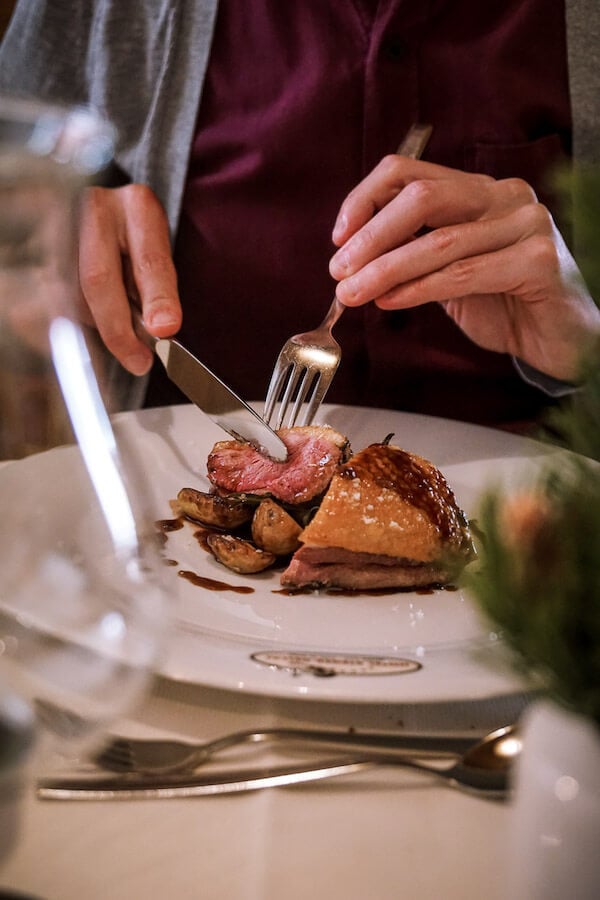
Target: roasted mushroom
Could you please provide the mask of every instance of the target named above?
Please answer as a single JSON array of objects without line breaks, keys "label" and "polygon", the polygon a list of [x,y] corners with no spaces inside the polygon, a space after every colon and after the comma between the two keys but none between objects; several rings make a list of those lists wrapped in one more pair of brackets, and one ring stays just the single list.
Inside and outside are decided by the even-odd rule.
[{"label": "roasted mushroom", "polygon": [[265,499],[258,506],[253,516],[251,529],[254,542],[261,548],[278,556],[284,556],[294,552],[300,545],[298,537],[302,529],[295,519],[278,504],[270,499]]},{"label": "roasted mushroom", "polygon": [[229,534],[212,533],[207,538],[207,544],[216,559],[230,569],[241,574],[250,574],[259,572],[271,566],[276,561],[276,556],[272,553],[262,550],[249,541]]},{"label": "roasted mushroom", "polygon": [[186,516],[205,525],[216,527],[226,530],[238,528],[252,518],[254,507],[237,499],[223,497],[191,488],[182,488],[177,495],[177,502],[182,513]]}]

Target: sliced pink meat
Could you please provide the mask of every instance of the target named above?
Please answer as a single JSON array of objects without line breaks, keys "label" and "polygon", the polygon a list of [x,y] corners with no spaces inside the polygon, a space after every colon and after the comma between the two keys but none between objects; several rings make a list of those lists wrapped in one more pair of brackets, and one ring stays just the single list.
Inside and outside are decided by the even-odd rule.
[{"label": "sliced pink meat", "polygon": [[345,459],[345,453],[348,443],[346,438],[331,428],[324,426],[307,426],[288,429],[282,429],[278,432],[288,449],[288,459],[284,462],[277,462],[261,454],[254,448],[236,441],[224,441],[216,444],[207,458],[208,478],[220,494],[243,493],[272,496],[282,502],[290,504],[303,504],[319,496],[325,491],[338,467]]}]

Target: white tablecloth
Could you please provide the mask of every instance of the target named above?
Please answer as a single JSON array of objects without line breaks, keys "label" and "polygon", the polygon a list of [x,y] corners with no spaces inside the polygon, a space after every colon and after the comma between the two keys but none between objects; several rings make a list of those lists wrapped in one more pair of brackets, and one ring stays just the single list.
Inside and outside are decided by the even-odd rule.
[{"label": "white tablecloth", "polygon": [[[415,900],[507,900],[507,841],[511,826],[511,805],[472,797],[426,777],[398,768],[386,768],[310,785],[267,790],[241,795],[158,801],[82,802],[39,801],[27,790],[14,846],[0,871],[0,887],[47,900],[136,900],[142,898],[233,900],[302,900],[307,897],[352,900],[390,900],[405,897]],[[388,707],[349,706],[262,698],[157,680],[141,709],[120,728],[146,737],[160,733],[203,740],[235,729],[282,724],[384,728],[392,730],[479,733],[515,719],[527,701],[520,695],[473,703]]]}]

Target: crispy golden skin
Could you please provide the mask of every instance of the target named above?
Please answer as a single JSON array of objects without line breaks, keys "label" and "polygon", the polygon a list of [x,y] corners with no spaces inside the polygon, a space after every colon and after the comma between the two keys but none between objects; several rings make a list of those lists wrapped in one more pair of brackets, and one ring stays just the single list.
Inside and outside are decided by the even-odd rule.
[{"label": "crispy golden skin", "polygon": [[316,515],[302,533],[300,539],[305,546],[336,547],[355,552],[375,554],[421,562],[430,562],[439,558],[451,548],[459,550],[469,538],[466,518],[441,472],[429,461],[396,447],[383,444],[373,444],[358,453],[340,469],[333,479]]}]

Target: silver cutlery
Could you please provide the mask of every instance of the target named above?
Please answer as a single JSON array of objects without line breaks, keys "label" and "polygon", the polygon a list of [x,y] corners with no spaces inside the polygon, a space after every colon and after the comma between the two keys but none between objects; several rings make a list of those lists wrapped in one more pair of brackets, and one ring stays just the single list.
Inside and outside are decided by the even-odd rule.
[{"label": "silver cutlery", "polygon": [[281,439],[255,411],[218,377],[175,339],[157,339],[146,331],[139,309],[132,300],[131,305],[132,320],[136,333],[156,354],[161,361],[170,380],[198,407],[217,424],[237,440],[249,443],[277,461],[287,460],[287,448]]},{"label": "silver cutlery", "polygon": [[[341,359],[341,348],[331,331],[345,308],[335,297],[325,317],[317,329],[294,335],[285,342],[276,361],[268,389],[263,414],[264,421],[276,430],[282,427],[292,427],[297,424],[309,425],[313,420],[335,375]],[[431,125],[415,124],[409,130],[398,150],[398,154],[417,159],[422,155],[431,133]],[[300,410],[307,403],[301,423],[299,421]],[[279,401],[277,416],[273,415]]]},{"label": "silver cutlery", "polygon": [[279,786],[287,786],[360,772],[379,765],[405,767],[443,780],[451,786],[482,797],[504,800],[510,793],[510,769],[521,748],[520,740],[512,728],[503,728],[494,732],[475,744],[456,762],[445,768],[384,752],[370,753],[355,759],[345,758],[320,761],[309,765],[289,767],[265,767],[258,769],[217,772],[204,776],[163,775],[159,776],[123,775],[96,778],[64,777],[41,779],[37,786],[37,798],[51,800],[152,799],[170,799],[240,793]]},{"label": "silver cutlery", "polygon": [[[268,389],[263,416],[265,422],[277,430],[283,427],[293,427],[297,422],[303,403],[308,403],[301,424],[309,425],[313,420],[335,375],[341,359],[341,348],[331,331],[344,310],[344,305],[335,297],[324,319],[318,327],[311,331],[294,335],[286,341],[278,356]],[[277,415],[274,420],[273,415],[279,397],[281,398]]]},{"label": "silver cutlery", "polygon": [[467,751],[473,742],[473,737],[457,737],[430,735],[401,735],[334,731],[300,728],[266,728],[268,729],[240,731],[200,744],[169,740],[142,740],[120,737],[112,739],[94,758],[95,764],[112,772],[158,774],[192,772],[215,754],[234,747],[245,745],[285,744],[296,745],[325,745],[348,748],[350,752],[359,748],[374,750],[383,749],[392,752],[418,754],[422,756],[457,756]]}]

